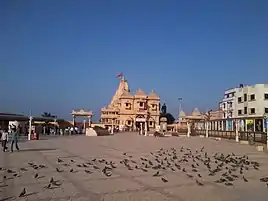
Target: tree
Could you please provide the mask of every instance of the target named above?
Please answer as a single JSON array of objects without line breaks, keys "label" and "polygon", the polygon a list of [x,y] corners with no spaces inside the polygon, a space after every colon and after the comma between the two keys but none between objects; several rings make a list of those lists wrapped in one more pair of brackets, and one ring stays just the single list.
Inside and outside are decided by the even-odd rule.
[{"label": "tree", "polygon": [[40,116],[44,117],[48,117],[55,118],[58,116],[54,115],[50,114],[52,113],[46,112],[42,112],[44,113]]}]

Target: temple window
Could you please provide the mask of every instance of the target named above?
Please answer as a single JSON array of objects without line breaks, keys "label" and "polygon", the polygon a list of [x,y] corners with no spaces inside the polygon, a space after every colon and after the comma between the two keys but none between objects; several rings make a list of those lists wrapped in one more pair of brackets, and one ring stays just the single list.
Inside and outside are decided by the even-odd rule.
[{"label": "temple window", "polygon": [[129,110],[131,109],[131,104],[129,103],[125,103],[126,108],[124,109]]},{"label": "temple window", "polygon": [[144,103],[142,102],[140,102],[139,105],[140,107],[144,107]]}]

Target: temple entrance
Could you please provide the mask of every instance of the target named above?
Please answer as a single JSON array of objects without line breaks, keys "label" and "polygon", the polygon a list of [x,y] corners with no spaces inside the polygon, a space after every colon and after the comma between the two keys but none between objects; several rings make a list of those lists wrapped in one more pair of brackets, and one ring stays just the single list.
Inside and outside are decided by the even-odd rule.
[{"label": "temple entrance", "polygon": [[148,126],[147,123],[145,116],[141,115],[139,115],[138,117],[137,115],[135,122],[136,122],[135,124],[136,128],[138,131],[140,135],[147,135]]},{"label": "temple entrance", "polygon": [[71,113],[73,117],[73,127],[71,132],[74,133],[78,133],[78,128],[76,124],[76,119],[77,115],[79,117],[84,117],[88,118],[88,124],[85,122],[87,122],[86,119],[84,119],[83,124],[83,128],[79,128],[83,130],[83,133],[86,133],[86,129],[91,127],[91,119],[93,115],[94,114],[90,111],[86,111],[82,109],[80,110],[72,110],[72,113]]}]

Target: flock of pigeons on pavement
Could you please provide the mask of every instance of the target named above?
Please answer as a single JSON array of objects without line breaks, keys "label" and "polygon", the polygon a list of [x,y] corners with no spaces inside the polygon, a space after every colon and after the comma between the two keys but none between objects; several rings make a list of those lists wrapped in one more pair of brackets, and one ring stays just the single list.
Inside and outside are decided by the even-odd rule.
[{"label": "flock of pigeons on pavement", "polygon": [[[194,151],[188,148],[181,147],[180,149],[171,148],[167,150],[162,148],[154,152],[150,152],[147,157],[134,158],[134,157],[127,153],[122,153],[122,159],[119,164],[105,159],[97,159],[95,158],[81,164],[74,160],[58,158],[56,162],[59,166],[54,170],[58,173],[67,172],[74,174],[82,171],[90,177],[90,175],[96,172],[103,174],[103,176],[108,178],[111,177],[115,169],[124,167],[131,173],[131,171],[142,171],[163,182],[168,184],[169,180],[164,173],[171,172],[175,173],[179,172],[183,173],[188,178],[194,181],[199,186],[204,186],[206,185],[203,178],[205,176],[215,178],[214,182],[220,185],[231,186],[235,185],[235,181],[240,180],[246,183],[251,181],[246,176],[246,172],[250,170],[254,171],[258,171],[260,167],[258,162],[250,160],[247,155],[239,156],[233,153],[226,155],[222,153],[217,153],[210,155],[205,151],[203,147]],[[39,165],[32,162],[25,167],[16,170],[1,168],[0,166],[0,172],[4,170],[3,182],[8,179],[15,179],[19,177],[30,168],[37,172],[32,176],[36,179],[41,178],[39,170],[43,168],[48,168],[44,165]],[[52,177],[48,179],[48,183],[43,187],[46,189],[51,189],[59,187],[63,184]],[[268,189],[268,176],[266,177],[260,178],[260,182],[263,182]],[[27,196],[27,189],[24,187],[18,197],[22,197]]]}]

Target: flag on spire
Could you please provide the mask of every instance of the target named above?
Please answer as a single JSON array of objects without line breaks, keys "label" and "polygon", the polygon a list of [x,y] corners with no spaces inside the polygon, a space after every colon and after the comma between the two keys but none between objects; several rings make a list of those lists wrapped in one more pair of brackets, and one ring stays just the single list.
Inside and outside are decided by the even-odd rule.
[{"label": "flag on spire", "polygon": [[120,74],[117,74],[116,78],[122,78],[123,77],[123,73],[118,73]]}]

